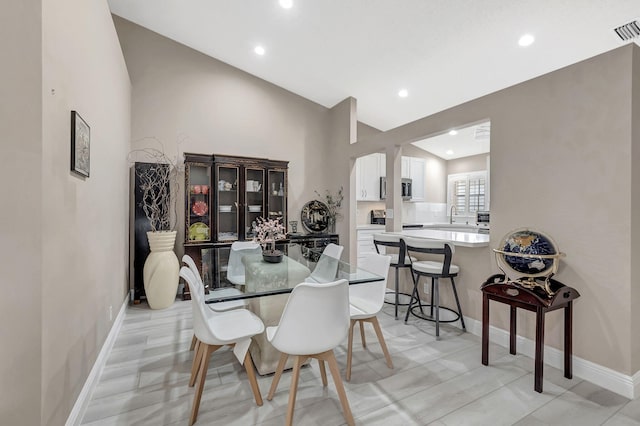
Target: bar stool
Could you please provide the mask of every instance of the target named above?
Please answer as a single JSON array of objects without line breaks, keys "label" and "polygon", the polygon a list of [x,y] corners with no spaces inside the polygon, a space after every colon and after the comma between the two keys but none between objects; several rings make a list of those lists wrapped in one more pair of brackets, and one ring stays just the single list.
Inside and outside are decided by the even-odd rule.
[{"label": "bar stool", "polygon": [[[409,313],[419,318],[436,322],[436,337],[439,337],[439,326],[440,322],[447,323],[455,322],[459,319],[461,321],[462,329],[466,331],[466,329],[456,288],[454,278],[459,273],[459,267],[451,263],[452,257],[455,250],[453,243],[448,241],[432,240],[419,238],[403,237],[409,256],[411,252],[438,255],[444,256],[443,262],[431,261],[412,261],[411,265],[412,275],[414,282],[414,287],[411,300],[405,318],[405,324],[408,320]],[[452,309],[439,306],[439,278],[448,278],[450,279],[457,306],[457,312]],[[428,306],[422,304],[419,297],[418,286],[420,276],[431,277],[431,302]],[[455,314],[455,318],[448,320],[440,320],[440,309],[446,310]],[[423,308],[426,306],[430,308],[430,316],[425,316]],[[420,308],[421,315],[412,310],[418,307]],[[412,306],[417,302],[417,306]],[[435,308],[435,318],[434,315],[434,306]]]},{"label": "bar stool", "polygon": [[[411,268],[411,262],[417,260],[415,257],[411,258],[406,255],[406,247],[404,241],[400,236],[389,233],[381,233],[373,235],[373,241],[378,254],[385,254],[387,253],[381,253],[380,247],[390,247],[398,249],[398,254],[390,254],[391,258],[391,262],[390,266],[395,269],[395,303],[387,302],[386,299],[384,303],[395,304],[395,318],[398,319],[398,306],[408,306],[408,303],[399,303],[399,295],[404,295],[412,298],[410,294],[399,292],[399,270],[403,268]],[[393,294],[391,291],[389,294]]]}]

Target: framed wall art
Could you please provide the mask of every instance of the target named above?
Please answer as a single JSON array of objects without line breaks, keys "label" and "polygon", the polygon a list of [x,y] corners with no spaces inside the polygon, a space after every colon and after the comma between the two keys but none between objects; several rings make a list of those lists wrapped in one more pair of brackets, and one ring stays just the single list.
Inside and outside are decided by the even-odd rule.
[{"label": "framed wall art", "polygon": [[85,177],[89,177],[90,173],[90,127],[76,111],[71,111],[71,171]]}]

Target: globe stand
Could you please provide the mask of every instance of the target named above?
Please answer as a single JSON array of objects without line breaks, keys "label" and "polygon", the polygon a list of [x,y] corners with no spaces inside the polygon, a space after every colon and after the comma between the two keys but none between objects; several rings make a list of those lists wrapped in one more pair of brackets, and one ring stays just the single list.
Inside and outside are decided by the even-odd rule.
[{"label": "globe stand", "polygon": [[[559,265],[559,259],[566,255],[558,251],[556,243],[549,236],[543,233],[525,228],[521,228],[511,232],[503,238],[498,248],[494,249],[497,265],[504,275],[506,283],[513,283],[530,290],[538,288],[542,289],[549,298],[555,295],[550,282],[551,277],[557,272]],[[509,277],[508,271],[521,276],[517,280]]]}]

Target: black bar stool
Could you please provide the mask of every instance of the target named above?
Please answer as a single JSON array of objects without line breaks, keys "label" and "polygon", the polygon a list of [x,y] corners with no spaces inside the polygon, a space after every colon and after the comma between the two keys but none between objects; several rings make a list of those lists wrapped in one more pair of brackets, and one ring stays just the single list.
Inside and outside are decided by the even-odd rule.
[{"label": "black bar stool", "polygon": [[[454,277],[459,273],[459,267],[451,263],[452,257],[455,250],[453,243],[448,241],[432,240],[419,238],[403,237],[409,257],[412,252],[444,256],[443,262],[431,261],[412,261],[411,266],[414,287],[410,304],[405,317],[406,323],[410,313],[419,318],[436,322],[436,337],[439,337],[439,322],[449,323],[461,320],[462,329],[466,331],[461,308],[455,284]],[[457,307],[457,312],[452,309],[439,306],[439,278],[450,278]],[[422,304],[419,297],[418,286],[420,276],[431,277],[431,302],[428,306]],[[440,320],[440,309],[446,310],[455,314],[455,318],[448,320]],[[422,307],[430,307],[430,315],[426,317]],[[420,307],[420,314],[413,311]]]},{"label": "black bar stool", "polygon": [[410,298],[411,295],[399,292],[399,269],[404,268],[411,268],[411,264],[412,260],[418,260],[415,258],[411,259],[406,256],[406,247],[404,242],[400,236],[388,233],[381,233],[373,235],[373,240],[376,250],[380,254],[387,254],[385,253],[381,253],[379,247],[390,247],[398,249],[398,254],[389,254],[391,257],[391,262],[390,266],[395,269],[395,292],[388,292],[389,295],[395,293],[395,303],[384,302],[390,304],[395,304],[395,318],[398,319],[398,306],[408,306],[410,303],[399,303],[399,295],[404,295]]}]

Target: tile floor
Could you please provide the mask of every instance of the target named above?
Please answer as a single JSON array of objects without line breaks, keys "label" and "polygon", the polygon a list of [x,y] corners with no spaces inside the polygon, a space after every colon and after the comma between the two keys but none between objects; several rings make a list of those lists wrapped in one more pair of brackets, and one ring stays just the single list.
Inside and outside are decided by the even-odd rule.
[{"label": "tile floor", "polygon": [[[533,360],[521,355],[511,356],[505,348],[493,344],[490,349],[490,366],[481,366],[480,338],[450,326],[441,326],[441,340],[435,341],[435,330],[432,323],[412,318],[406,326],[402,320],[394,320],[391,306],[386,305],[379,317],[394,363],[394,369],[388,369],[372,329],[367,325],[368,348],[364,350],[356,336],[354,350],[354,364],[351,383],[344,382],[356,425],[640,425],[640,399],[632,401],[576,377],[572,380],[565,379],[559,370],[545,365],[544,393],[533,392]],[[83,425],[187,425],[194,391],[187,386],[192,356],[188,349],[192,334],[190,302],[177,301],[170,309],[155,312],[142,305],[129,307],[120,332],[82,421]],[[227,348],[215,352],[212,358],[202,399],[197,425],[283,425],[285,421],[290,373],[285,373],[272,402],[265,399],[262,407],[256,407],[244,370]],[[293,424],[330,426],[344,424],[339,402],[332,383],[326,388],[322,388],[317,363],[303,369]],[[346,342],[334,351],[343,372],[346,355]],[[272,376],[258,376],[261,393],[266,397]]]}]

